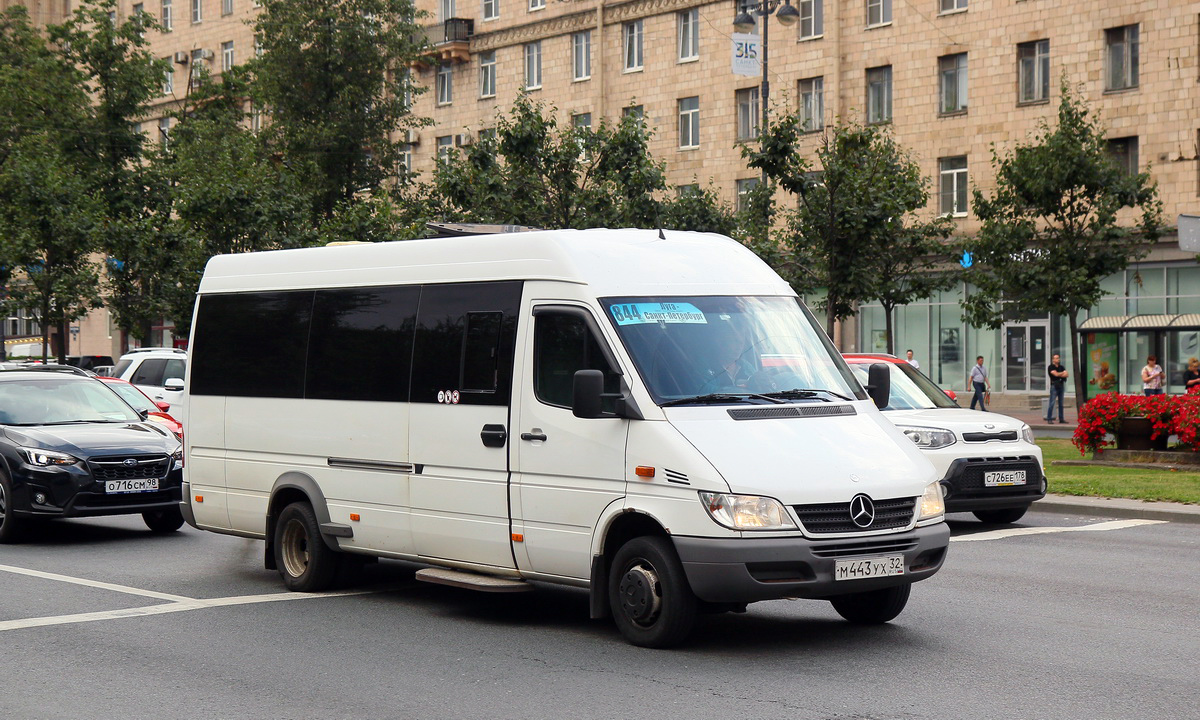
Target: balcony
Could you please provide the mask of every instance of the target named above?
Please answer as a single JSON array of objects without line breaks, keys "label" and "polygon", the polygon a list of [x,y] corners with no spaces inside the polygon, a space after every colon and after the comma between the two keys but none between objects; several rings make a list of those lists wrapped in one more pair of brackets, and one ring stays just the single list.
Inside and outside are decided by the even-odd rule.
[{"label": "balcony", "polygon": [[451,18],[439,24],[422,28],[424,36],[430,47],[421,60],[426,64],[463,63],[469,61],[469,39],[473,34],[473,19]]}]

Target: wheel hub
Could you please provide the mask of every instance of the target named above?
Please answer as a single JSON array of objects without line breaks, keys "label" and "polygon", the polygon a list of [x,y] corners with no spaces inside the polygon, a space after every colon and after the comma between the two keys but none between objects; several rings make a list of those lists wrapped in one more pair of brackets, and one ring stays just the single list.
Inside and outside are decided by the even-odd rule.
[{"label": "wheel hub", "polygon": [[656,618],[661,608],[661,596],[658,577],[652,568],[639,565],[629,568],[623,576],[618,587],[622,608],[628,618],[640,624],[648,624]]},{"label": "wheel hub", "polygon": [[286,525],[282,538],[282,557],[286,571],[293,577],[299,577],[304,574],[309,562],[309,555],[307,545],[308,538],[303,525],[298,521],[292,520]]}]

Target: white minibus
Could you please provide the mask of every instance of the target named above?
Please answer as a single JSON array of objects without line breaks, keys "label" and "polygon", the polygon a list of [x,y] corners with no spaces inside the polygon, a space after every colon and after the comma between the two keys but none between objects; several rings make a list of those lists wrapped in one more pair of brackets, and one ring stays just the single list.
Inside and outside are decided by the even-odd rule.
[{"label": "white minibus", "polygon": [[939,480],[929,460],[876,409],[888,395],[888,369],[878,367],[865,390],[788,284],[745,247],[721,235],[654,230],[596,229],[529,232],[274,251],[214,257],[202,278],[191,332],[183,512],[198,529],[265,540],[265,561],[292,591],[317,591],[331,586],[341,564],[372,557],[419,562],[418,579],[493,592],[527,591],[535,583],[555,583],[589,589],[592,617],[612,616],[623,635],[635,645],[665,647],[684,641],[702,613],[743,610],[748,602],[782,598],[822,598],[853,623],[887,623],[904,608],[912,585],[940,569],[949,543]]}]

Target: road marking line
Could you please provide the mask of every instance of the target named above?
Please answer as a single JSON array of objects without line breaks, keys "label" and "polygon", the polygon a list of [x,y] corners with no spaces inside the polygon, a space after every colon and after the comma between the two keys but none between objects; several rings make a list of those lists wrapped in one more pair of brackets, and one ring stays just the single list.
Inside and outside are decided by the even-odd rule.
[{"label": "road marking line", "polygon": [[291,592],[203,599],[183,598],[179,601],[141,607],[65,615],[39,617],[4,621],[0,621],[0,632],[38,627],[150,616],[210,608],[281,601],[337,597],[369,594],[385,590],[363,590],[312,594]]},{"label": "road marking line", "polygon": [[1162,524],[1169,522],[1164,520],[1120,520],[1077,526],[1026,527],[991,531],[955,537],[951,537],[951,542],[962,542],[996,540],[1010,537],[1065,532],[1086,532],[1115,530],[1145,525]]},{"label": "road marking line", "polygon": [[97,581],[13,566],[0,565],[0,571],[57,581],[65,582],[95,588],[175,602],[187,602],[193,599],[186,597]]}]

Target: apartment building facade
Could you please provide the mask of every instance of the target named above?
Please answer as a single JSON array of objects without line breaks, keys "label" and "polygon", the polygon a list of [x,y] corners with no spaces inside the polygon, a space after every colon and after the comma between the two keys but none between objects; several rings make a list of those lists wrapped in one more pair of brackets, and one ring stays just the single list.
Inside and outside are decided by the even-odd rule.
[{"label": "apartment building facade", "polygon": [[[1111,152],[1132,171],[1148,169],[1158,186],[1169,225],[1181,214],[1200,214],[1200,1],[1125,0],[791,0],[801,17],[791,28],[769,15],[770,113],[798,109],[808,122],[803,151],[813,153],[826,127],[841,120],[887,124],[899,143],[911,150],[932,184],[929,212],[950,215],[961,235],[978,231],[969,193],[993,189],[992,148],[1002,153],[1054,119],[1062,80],[1076,87],[1108,128]],[[409,136],[410,169],[428,178],[439,156],[491,129],[520,93],[555,109],[559,123],[594,126],[637,112],[652,130],[651,152],[666,164],[668,182],[675,186],[712,183],[732,205],[758,180],[739,155],[738,142],[753,142],[761,120],[761,77],[734,74],[732,64],[733,19],[745,0],[574,0],[416,0],[434,50],[413,74],[429,91],[417,97],[413,110],[434,123]],[[1045,317],[1010,323],[999,330],[974,329],[961,322],[958,300],[971,289],[964,286],[897,311],[897,348],[912,348],[928,374],[947,388],[963,389],[974,357],[983,354],[997,390],[1035,395],[1045,390],[1045,364],[1055,351],[1069,359],[1073,351],[1066,317]],[[216,74],[254,54],[253,0],[121,0],[119,13],[151,12],[166,26],[149,39],[156,53],[172,60],[174,70],[164,83],[159,115],[184,98],[197,66]],[[1200,266],[1169,232],[1143,261],[1104,282],[1113,294],[1088,313],[1088,317],[1177,316],[1200,312]],[[1134,370],[1150,351],[1165,357],[1168,369],[1200,351],[1200,331],[1152,329],[1119,333],[1122,389],[1137,390]],[[869,304],[834,337],[845,350],[873,351],[883,347],[883,310]],[[143,126],[168,142],[170,119],[151,117]]]}]

